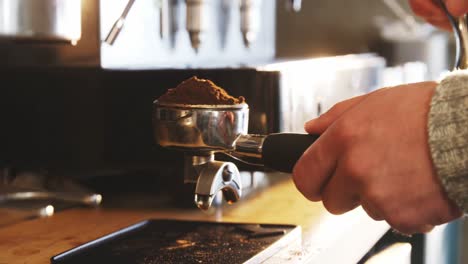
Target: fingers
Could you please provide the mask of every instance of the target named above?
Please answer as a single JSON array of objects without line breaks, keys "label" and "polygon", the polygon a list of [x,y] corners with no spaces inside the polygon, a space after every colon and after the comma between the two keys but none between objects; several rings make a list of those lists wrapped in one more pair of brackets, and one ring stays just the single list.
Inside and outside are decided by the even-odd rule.
[{"label": "fingers", "polygon": [[[436,26],[450,31],[452,28],[449,22],[447,17],[439,5],[438,0],[429,1],[427,0],[410,0],[409,2],[415,14],[423,18],[428,22]],[[457,1],[459,0],[454,0]]]},{"label": "fingers", "polygon": [[390,226],[401,234],[410,235],[418,233],[427,233],[431,231],[434,227],[434,225],[425,223],[421,221],[421,216],[413,211],[410,212],[406,210],[400,210],[398,211],[394,211],[390,216],[384,217],[387,222]]},{"label": "fingers", "polygon": [[447,8],[452,15],[458,17],[468,13],[468,0],[447,0],[446,3]]},{"label": "fingers", "polygon": [[449,21],[445,18],[439,19],[441,18],[426,18],[426,21],[433,25],[442,29],[444,29],[448,31],[452,31],[453,29],[453,28]]},{"label": "fingers", "polygon": [[461,217],[463,214],[462,212],[455,203],[448,198],[445,194],[442,194],[444,198],[440,200],[440,202],[433,205],[434,207],[432,214],[428,215],[429,220],[428,222],[433,225],[440,225],[445,223],[450,222]]},{"label": "fingers", "polygon": [[376,205],[375,207],[371,201],[361,201],[361,205],[365,212],[373,219],[377,221],[381,221],[384,220],[384,219],[381,213],[378,211]]},{"label": "fingers", "polygon": [[305,125],[305,129],[307,133],[312,134],[321,134],[336,120],[344,113],[367,97],[368,95],[366,94],[349,99],[341,102],[335,105],[328,111],[317,118],[309,121]]},{"label": "fingers", "polygon": [[333,137],[329,135],[329,132],[325,132],[319,139],[306,150],[293,169],[293,180],[298,190],[307,198],[312,201],[321,201],[321,190],[333,173],[336,165],[336,147],[333,141]]},{"label": "fingers", "polygon": [[[451,26],[445,14],[439,4],[439,0],[427,1],[429,0],[410,0],[409,2],[415,14],[424,18],[425,20],[434,25],[440,27],[444,29],[451,30]],[[446,0],[445,3],[448,10],[453,16],[458,17],[468,13],[468,0]]]},{"label": "fingers", "polygon": [[322,199],[324,206],[330,213],[338,215],[349,211],[359,206],[360,202],[359,203],[358,187],[353,183],[349,177],[348,178],[346,172],[338,166],[335,173],[324,187],[322,193]]},{"label": "fingers", "polygon": [[338,215],[343,214],[354,209],[359,206],[359,197],[357,193],[353,189],[348,186],[344,185],[345,182],[342,177],[337,177],[333,176],[328,183],[324,188],[322,194],[322,199],[323,205],[327,211],[333,214]]},{"label": "fingers", "polygon": [[421,234],[428,233],[434,229],[434,226],[429,225],[426,225],[422,226],[417,229],[411,229],[411,231],[406,231],[406,232],[398,230],[397,228],[392,227],[394,232],[401,235],[406,236],[412,237],[411,236],[411,235],[416,234]]},{"label": "fingers", "polygon": [[433,17],[446,18],[445,14],[438,4],[438,0],[433,1],[425,0],[410,0],[409,3],[415,14],[424,18],[429,18]]}]

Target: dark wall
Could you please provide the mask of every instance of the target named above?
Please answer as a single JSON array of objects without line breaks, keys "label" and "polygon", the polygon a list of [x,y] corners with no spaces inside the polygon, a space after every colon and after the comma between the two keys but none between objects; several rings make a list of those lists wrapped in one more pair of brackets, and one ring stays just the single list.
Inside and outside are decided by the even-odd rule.
[{"label": "dark wall", "polygon": [[244,95],[251,108],[250,128],[252,132],[259,133],[273,132],[278,130],[278,72],[259,72],[253,69],[230,69],[185,71],[181,70],[153,71],[108,71],[90,68],[34,69],[0,69],[2,84],[0,91],[0,119],[2,123],[0,133],[0,166],[41,168],[77,174],[91,171],[122,170],[138,168],[164,166],[175,159],[182,160],[180,153],[172,153],[159,147],[154,144],[152,126],[152,102],[169,88],[174,87],[183,80],[194,75],[204,78],[209,78],[235,96]]}]

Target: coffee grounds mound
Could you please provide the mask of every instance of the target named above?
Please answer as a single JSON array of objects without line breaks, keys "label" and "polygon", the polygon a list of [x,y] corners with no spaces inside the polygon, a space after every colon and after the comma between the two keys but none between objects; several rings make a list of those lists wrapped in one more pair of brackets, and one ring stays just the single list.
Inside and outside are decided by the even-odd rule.
[{"label": "coffee grounds mound", "polygon": [[184,104],[201,105],[233,105],[245,103],[245,98],[241,96],[237,98],[230,95],[222,88],[214,84],[212,81],[204,79],[200,79],[195,76],[182,82],[175,88],[170,89],[163,95],[157,99],[158,103]]}]

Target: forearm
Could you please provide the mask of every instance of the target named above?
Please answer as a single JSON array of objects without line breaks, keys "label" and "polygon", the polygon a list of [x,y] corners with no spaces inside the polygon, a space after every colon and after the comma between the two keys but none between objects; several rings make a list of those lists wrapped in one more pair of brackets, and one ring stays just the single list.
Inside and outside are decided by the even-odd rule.
[{"label": "forearm", "polygon": [[429,142],[434,166],[441,181],[450,198],[462,209],[465,214],[468,213],[468,71],[459,71],[448,75],[438,86],[433,96],[430,109],[428,122]]}]

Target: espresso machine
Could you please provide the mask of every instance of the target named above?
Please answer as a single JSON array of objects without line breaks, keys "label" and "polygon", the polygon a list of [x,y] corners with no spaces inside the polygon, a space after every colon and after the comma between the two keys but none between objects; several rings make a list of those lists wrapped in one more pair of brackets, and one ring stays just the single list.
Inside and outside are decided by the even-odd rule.
[{"label": "espresso machine", "polygon": [[[378,87],[385,60],[370,54],[291,62],[278,62],[275,58],[275,29],[276,9],[283,8],[295,13],[300,10],[301,1],[278,1],[244,0],[235,1],[169,0],[152,1],[146,0],[81,0],[81,9],[72,9],[82,15],[59,15],[59,8],[44,13],[59,19],[80,18],[80,32],[73,29],[57,37],[53,34],[33,34],[26,39],[18,31],[0,35],[0,56],[7,58],[0,63],[3,86],[0,97],[1,119],[6,129],[1,130],[0,162],[2,182],[19,185],[20,190],[37,190],[39,195],[49,195],[90,205],[97,204],[111,196],[123,197],[122,193],[129,192],[168,195],[173,203],[193,208],[194,192],[204,209],[211,204],[218,191],[223,189],[225,198],[232,202],[256,188],[267,186],[272,172],[283,171],[290,172],[292,166],[281,168],[265,165],[265,158],[259,150],[266,151],[270,134],[286,132],[302,133],[303,122],[323,112],[337,100],[364,92],[358,87]],[[172,110],[153,107],[153,101],[180,82],[193,76],[210,79],[233,95],[245,97],[249,105],[228,110],[233,116],[244,116],[233,131],[227,129],[223,132],[233,136],[225,141],[203,141],[203,151],[182,151],[172,144],[178,140],[154,136],[190,126],[175,127],[154,125],[154,117],[163,118],[169,124]],[[189,109],[192,114],[219,113],[218,109]],[[5,0],[0,2],[5,9],[10,7],[19,12],[28,5],[16,6]],[[303,69],[328,72],[313,77]],[[72,197],[63,197],[66,192],[80,194]],[[327,81],[331,73],[336,83]],[[288,174],[280,174],[278,178],[287,179]],[[60,19],[58,24],[73,24]],[[196,185],[201,178],[205,184]],[[167,201],[165,197],[154,201]],[[303,97],[306,92],[313,96]],[[177,113],[186,111],[177,108]],[[213,138],[220,138],[215,132]]]}]

